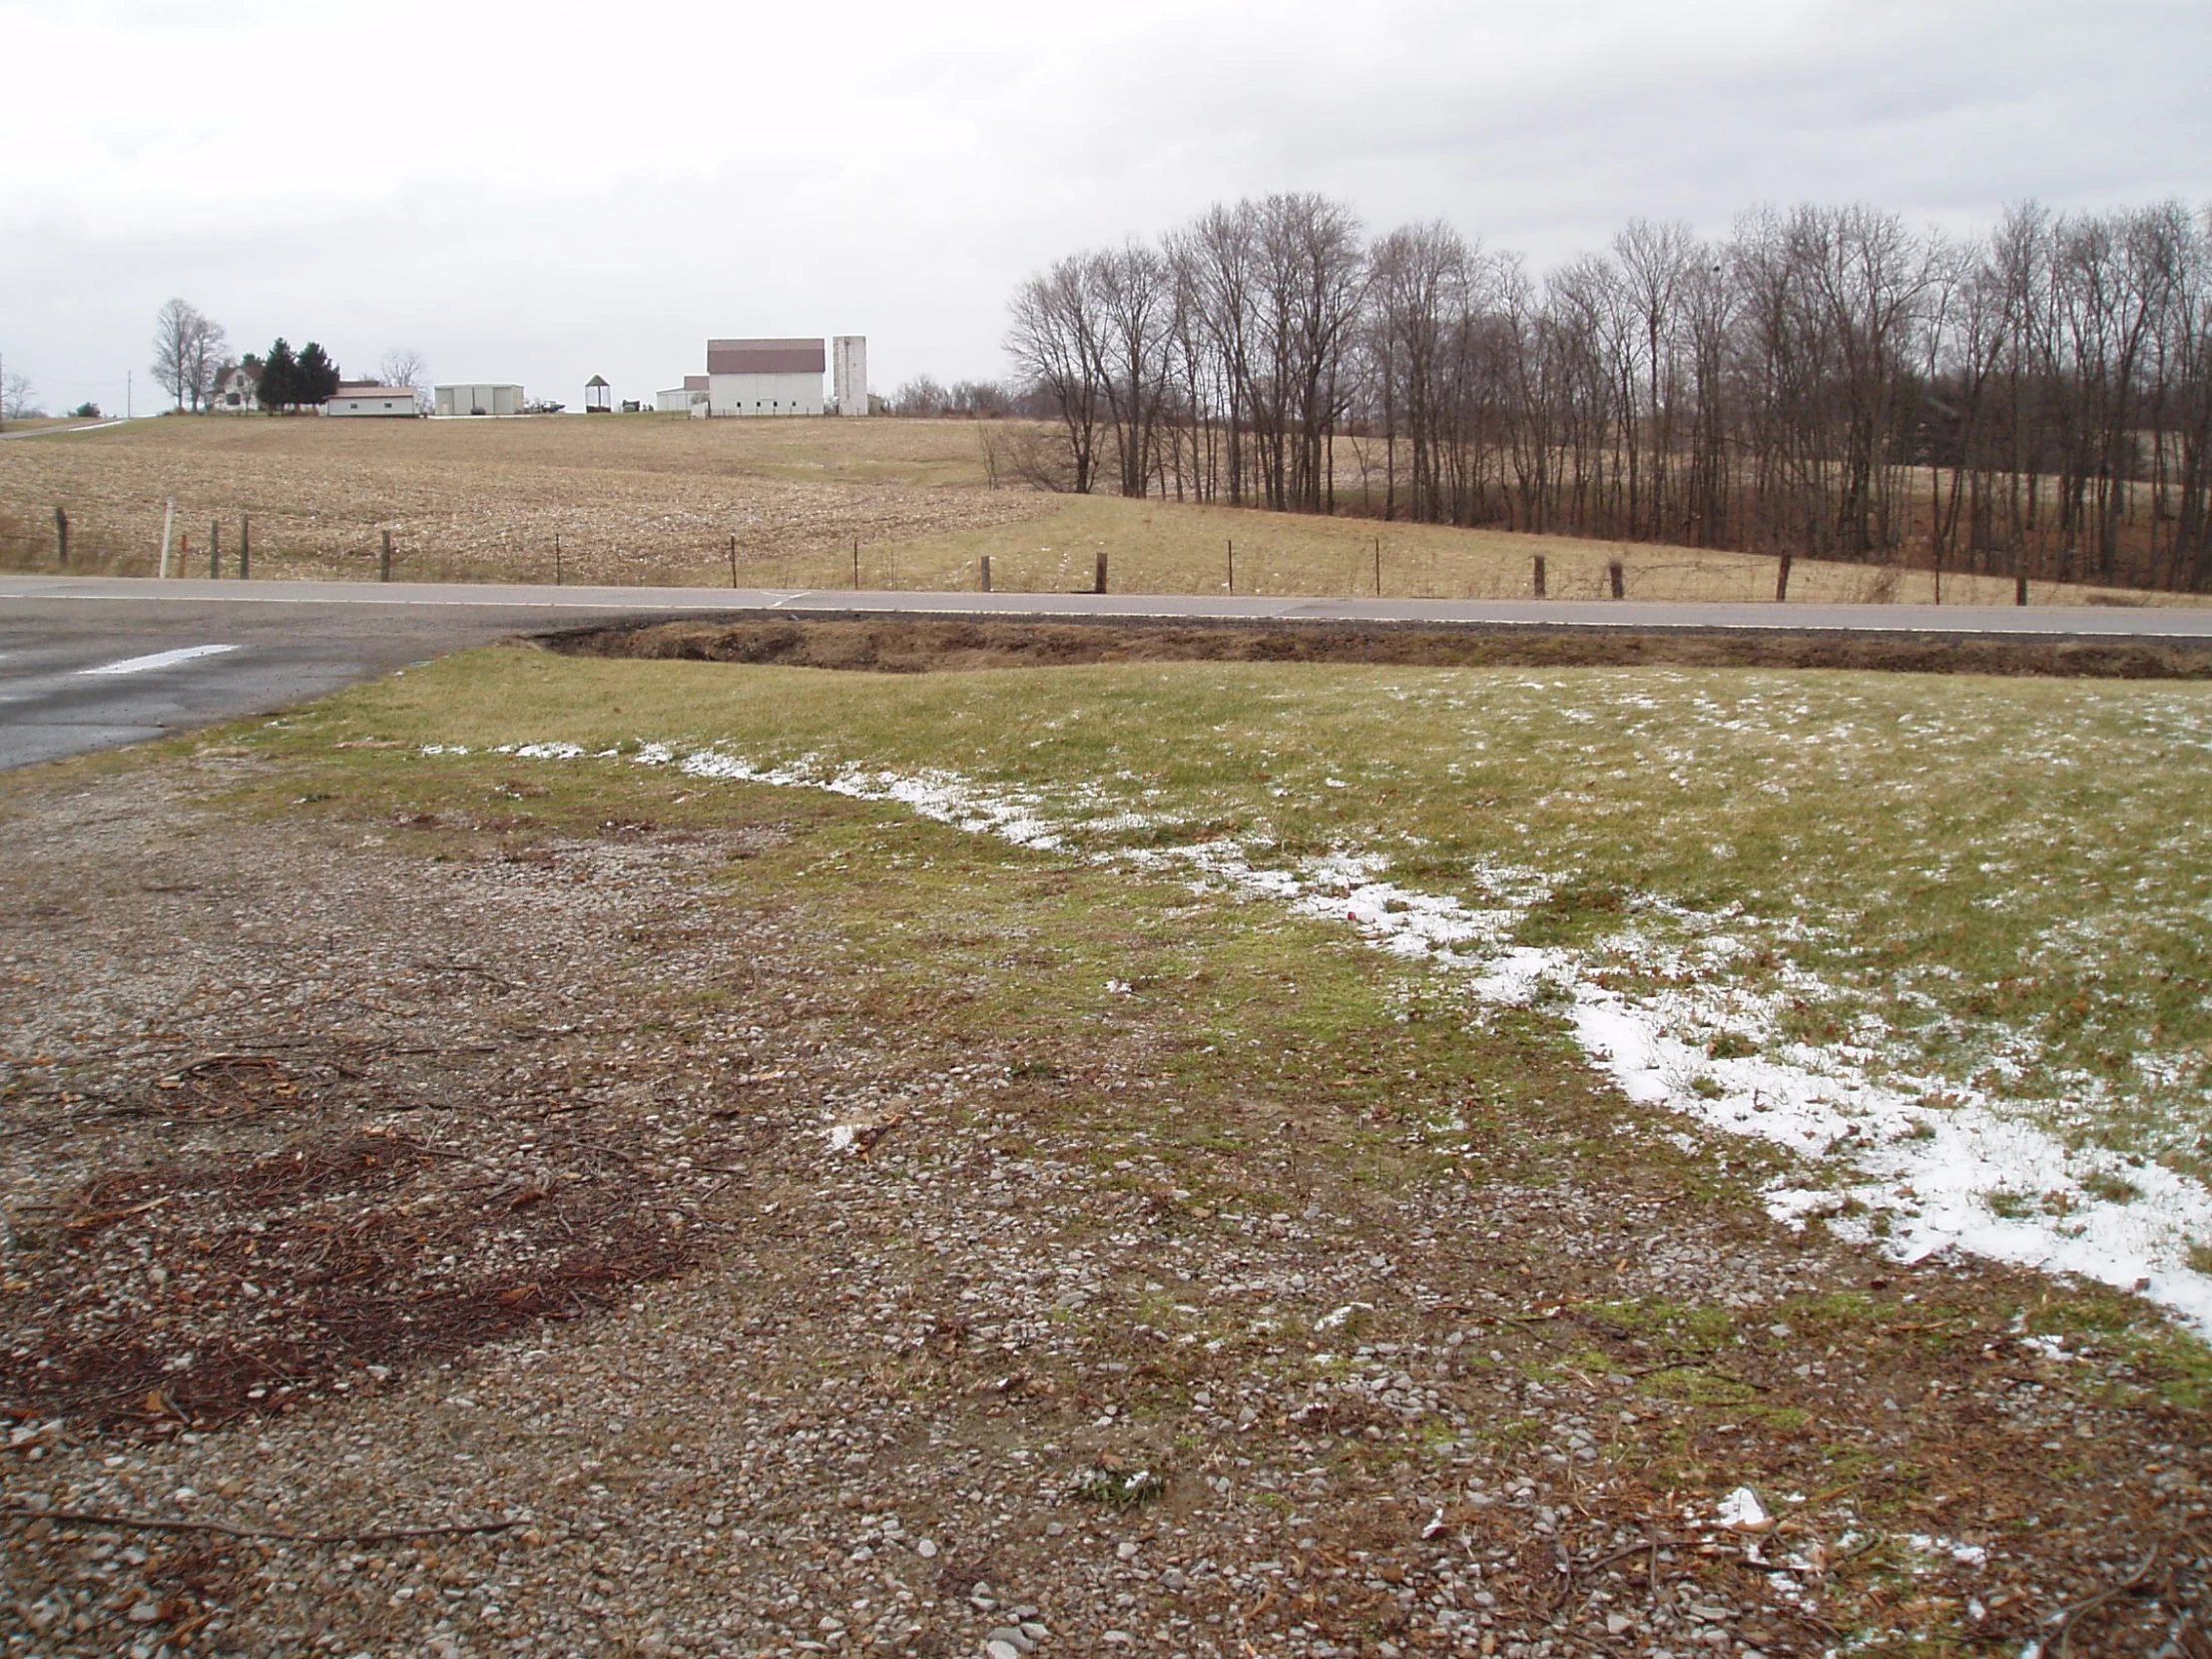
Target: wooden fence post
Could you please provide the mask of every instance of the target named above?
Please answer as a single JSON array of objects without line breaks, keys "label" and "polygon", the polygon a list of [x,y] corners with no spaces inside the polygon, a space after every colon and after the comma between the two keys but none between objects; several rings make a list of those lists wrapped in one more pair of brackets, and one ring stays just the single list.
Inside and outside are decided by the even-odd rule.
[{"label": "wooden fence post", "polygon": [[851,584],[852,590],[858,592],[860,585],[859,550],[856,538],[852,543],[851,562],[852,579]]},{"label": "wooden fence post", "polygon": [[381,551],[379,567],[379,581],[388,583],[391,578],[392,554],[392,533],[386,528],[381,534]]},{"label": "wooden fence post", "polygon": [[560,533],[556,531],[555,538],[556,586],[563,586],[564,580],[562,542]]},{"label": "wooden fence post", "polygon": [[1532,578],[1533,596],[1538,599],[1547,598],[1547,577],[1545,556],[1539,554],[1532,557]]},{"label": "wooden fence post", "polygon": [[980,567],[980,591],[984,593],[993,592],[992,581],[991,556],[986,554],[981,556]]},{"label": "wooden fence post", "polygon": [[250,516],[242,513],[241,524],[239,565],[239,575],[241,580],[250,579]]},{"label": "wooden fence post", "polygon": [[729,559],[731,575],[731,587],[735,590],[738,586],[738,568],[736,539],[733,533],[729,539]]},{"label": "wooden fence post", "polygon": [[1108,591],[1108,556],[1103,550],[1096,555],[1094,593],[1098,595],[1105,595]]},{"label": "wooden fence post", "polygon": [[1623,600],[1625,590],[1623,562],[1617,558],[1609,562],[1608,570],[1611,596],[1614,600]]},{"label": "wooden fence post", "polygon": [[2021,607],[2025,607],[2029,604],[2028,589],[2028,580],[2024,573],[2016,576],[2015,581],[2015,605]]},{"label": "wooden fence post", "polygon": [[1374,566],[1375,589],[1376,597],[1381,598],[1382,594],[1382,551],[1380,536],[1376,536],[1375,541]]},{"label": "wooden fence post", "polygon": [[211,580],[217,580],[221,577],[220,554],[220,519],[212,519],[209,544],[209,571]]},{"label": "wooden fence post", "polygon": [[69,518],[65,507],[57,504],[54,510],[57,540],[57,555],[59,568],[66,569],[68,565]]},{"label": "wooden fence post", "polygon": [[1229,538],[1227,544],[1228,592],[1233,596],[1235,592],[1234,547],[1233,538]]},{"label": "wooden fence post", "polygon": [[1777,603],[1787,602],[1789,584],[1792,570],[1793,558],[1792,553],[1784,552],[1779,559],[1775,598]]}]

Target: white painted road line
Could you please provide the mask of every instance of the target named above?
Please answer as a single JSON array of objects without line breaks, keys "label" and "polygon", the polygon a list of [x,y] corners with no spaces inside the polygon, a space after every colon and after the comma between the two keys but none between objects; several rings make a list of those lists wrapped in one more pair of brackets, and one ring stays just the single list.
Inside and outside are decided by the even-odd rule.
[{"label": "white painted road line", "polygon": [[124,660],[78,671],[81,676],[123,676],[162,669],[196,659],[232,652],[240,648],[232,644],[208,644],[187,648],[180,648]]}]

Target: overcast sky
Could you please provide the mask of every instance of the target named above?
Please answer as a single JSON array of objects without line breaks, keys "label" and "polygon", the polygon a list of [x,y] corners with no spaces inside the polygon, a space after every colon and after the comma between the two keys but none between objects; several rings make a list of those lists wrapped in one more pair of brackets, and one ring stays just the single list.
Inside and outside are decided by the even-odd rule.
[{"label": "overcast sky", "polygon": [[1433,217],[1543,266],[1603,244],[1627,218],[1679,219],[1716,236],[1755,203],[1859,202],[1967,231],[2027,196],[2064,210],[2212,198],[2212,7],[2203,0],[1494,0],[1053,6],[1025,0],[846,5],[478,3],[474,0],[0,0],[0,351],[50,405],[121,402],[127,368],[147,409],[153,312],[181,294],[225,324],[237,349],[318,337],[352,373],[395,344],[419,347],[437,379],[513,380],[575,406],[594,371],[637,398],[701,369],[707,335],[866,333],[877,392],[913,374],[998,375],[1006,293],[1021,276],[1064,253],[1168,229],[1217,200],[1298,189],[1341,197],[1374,229]]}]

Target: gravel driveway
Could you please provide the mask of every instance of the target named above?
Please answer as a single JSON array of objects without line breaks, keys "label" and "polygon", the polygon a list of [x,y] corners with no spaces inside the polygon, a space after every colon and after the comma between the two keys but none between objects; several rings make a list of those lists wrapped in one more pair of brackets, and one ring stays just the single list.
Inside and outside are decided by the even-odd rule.
[{"label": "gravel driveway", "polygon": [[[1542,1169],[1501,1155],[1431,1181],[1377,1181],[1363,1151],[1399,1131],[1332,1105],[1321,1080],[1227,1079],[1215,1105],[1184,1107],[1157,1023],[1080,1034],[1040,1062],[1031,1032],[976,1043],[878,1005],[820,904],[746,877],[814,832],[787,801],[734,789],[715,828],[461,826],[477,855],[424,857],[408,822],[250,817],[210,801],[260,764],[215,754],[179,764],[24,773],[0,800],[0,1128],[7,1227],[0,1401],[9,1414],[0,1624],[8,1654],[1819,1654],[1846,1632],[1959,1632],[2010,1654],[2078,1606],[2079,1651],[2202,1653],[2204,1413],[2145,1383],[2124,1344],[2029,1338],[1986,1317],[2038,1289],[1994,1270],[1934,1262],[1913,1271],[1781,1230],[1724,1185],[1708,1186],[1539,1033],[1523,1033],[1531,1110],[1576,1115],[1589,1147]],[[1199,1129],[1224,1149],[1205,1194],[1183,1183]]]}]

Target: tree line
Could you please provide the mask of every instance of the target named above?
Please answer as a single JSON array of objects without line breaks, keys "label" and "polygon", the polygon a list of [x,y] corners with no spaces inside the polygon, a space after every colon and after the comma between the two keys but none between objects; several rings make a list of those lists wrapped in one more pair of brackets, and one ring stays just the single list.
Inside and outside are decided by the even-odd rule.
[{"label": "tree line", "polygon": [[1155,242],[1071,255],[1017,287],[1007,345],[1025,383],[1014,398],[1047,415],[1052,436],[1030,438],[1016,466],[1045,487],[1863,560],[1932,562],[1939,568],[2196,589],[2212,586],[2212,224],[2177,204],[2069,216],[2020,205],[1984,236],[1953,238],[1863,207],[1753,211],[1722,241],[1700,241],[1685,226],[1631,222],[1607,248],[1541,275],[1435,221],[1369,238],[1348,207],[1317,195],[1281,195],[1216,208]]}]

